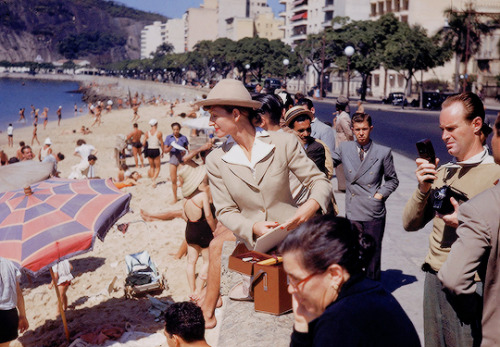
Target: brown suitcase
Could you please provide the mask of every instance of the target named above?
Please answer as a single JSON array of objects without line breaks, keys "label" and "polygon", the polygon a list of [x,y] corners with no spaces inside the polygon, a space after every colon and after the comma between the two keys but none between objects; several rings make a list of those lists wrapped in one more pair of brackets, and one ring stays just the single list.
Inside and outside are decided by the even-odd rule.
[{"label": "brown suitcase", "polygon": [[279,315],[289,311],[292,309],[292,296],[288,293],[287,286],[287,278],[282,262],[278,264],[270,265],[264,265],[254,264],[254,273],[252,283],[253,294],[255,307],[255,311],[269,313]]},{"label": "brown suitcase", "polygon": [[[254,264],[262,260],[268,259],[272,257],[272,256],[266,254],[248,250],[244,243],[239,243],[229,258],[228,267],[230,269],[245,275],[253,276],[253,270]],[[253,259],[245,261],[242,259],[247,259],[251,258]]]}]

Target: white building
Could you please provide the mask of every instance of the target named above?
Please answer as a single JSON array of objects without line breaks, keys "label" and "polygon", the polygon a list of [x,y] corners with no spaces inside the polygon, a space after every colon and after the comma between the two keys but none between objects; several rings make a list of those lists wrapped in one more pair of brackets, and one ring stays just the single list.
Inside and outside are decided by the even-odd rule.
[{"label": "white building", "polygon": [[141,51],[140,58],[143,59],[150,58],[157,48],[159,46],[163,43],[162,32],[164,32],[166,27],[166,23],[163,23],[159,21],[155,21],[152,25],[145,26],[141,33]]},{"label": "white building", "polygon": [[142,59],[151,58],[158,47],[159,46],[164,43],[172,44],[174,53],[181,53],[185,51],[184,24],[183,19],[169,19],[165,24],[159,21],[155,21],[152,25],[145,26],[141,33],[141,53],[140,58]]}]

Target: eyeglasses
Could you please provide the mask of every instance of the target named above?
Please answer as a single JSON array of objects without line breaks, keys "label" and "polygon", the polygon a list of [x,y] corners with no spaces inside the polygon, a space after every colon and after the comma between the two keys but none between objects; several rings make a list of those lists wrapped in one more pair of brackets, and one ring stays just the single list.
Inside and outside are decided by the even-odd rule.
[{"label": "eyeglasses", "polygon": [[296,131],[300,133],[307,132],[311,133],[312,130],[311,127],[303,129],[299,129]]},{"label": "eyeglasses", "polygon": [[321,273],[312,273],[312,274],[299,281],[296,281],[291,278],[290,275],[287,275],[287,279],[289,284],[297,290],[299,290],[299,286],[302,284],[304,285],[311,279],[315,276]]}]

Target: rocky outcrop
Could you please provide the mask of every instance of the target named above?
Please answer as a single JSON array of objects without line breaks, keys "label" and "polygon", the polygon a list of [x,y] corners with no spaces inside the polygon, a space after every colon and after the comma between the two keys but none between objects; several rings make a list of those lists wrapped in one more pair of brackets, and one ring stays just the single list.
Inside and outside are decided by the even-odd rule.
[{"label": "rocky outcrop", "polygon": [[[144,26],[150,24],[155,20],[166,21],[165,17],[130,9],[110,1],[98,0],[2,0],[0,5],[0,59],[11,62],[34,61],[38,55],[46,62],[52,62],[63,58],[86,59],[94,63],[107,63],[127,59],[138,59],[140,55],[140,32]],[[96,33],[106,39],[99,42],[78,42],[79,38]],[[61,43],[66,43],[66,51],[62,52],[60,48]]]}]

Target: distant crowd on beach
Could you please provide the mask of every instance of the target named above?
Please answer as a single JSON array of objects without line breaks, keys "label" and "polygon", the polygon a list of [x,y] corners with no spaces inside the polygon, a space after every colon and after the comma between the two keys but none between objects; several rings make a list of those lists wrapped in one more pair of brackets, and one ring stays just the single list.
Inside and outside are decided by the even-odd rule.
[{"label": "distant crowd on beach", "polygon": [[[207,121],[210,128],[193,128],[187,135],[179,122],[172,122],[165,136],[159,119],[150,118],[148,131],[139,128],[140,105],[170,105],[165,116],[173,116],[185,100],[166,101],[160,96],[147,100],[137,93],[117,102],[117,108],[131,108],[131,129],[116,154],[117,174],[113,179],[118,189],[142,184],[143,180],[137,169],[149,164],[147,174],[153,188],[157,187],[164,154],[169,154],[168,167],[171,186],[170,205],[182,200],[182,207],[157,213],[141,210],[143,221],[182,219],[186,221],[185,238],[174,257],[186,257],[186,276],[189,284],[188,303],[178,303],[165,314],[167,339],[178,345],[205,344],[202,331],[217,326],[215,310],[223,304],[220,294],[222,249],[225,241],[236,241],[251,252],[261,236],[278,231],[288,232],[288,236],[275,247],[287,275],[287,287],[293,301],[294,326],[291,330],[291,346],[420,346],[421,342],[411,320],[395,298],[381,286],[382,243],[386,225],[386,201],[400,185],[391,149],[371,141],[377,126],[360,101],[352,112],[349,98],[341,95],[337,98],[330,125],[317,119],[313,100],[300,93],[292,95],[283,87],[272,92],[258,85],[250,92],[238,80],[221,80],[206,96],[190,105],[183,117]],[[416,231],[433,221],[428,253],[421,267],[425,273],[424,296],[424,334],[426,346],[496,346],[500,344],[500,311],[495,299],[500,292],[498,265],[500,186],[500,114],[492,128],[485,123],[484,105],[475,93],[462,93],[448,98],[443,104],[439,120],[443,143],[454,160],[444,164],[435,157],[432,145],[425,141],[420,145],[415,174],[418,183],[401,216],[405,230]],[[83,137],[89,129],[83,126],[73,154],[81,161],[72,167],[69,179],[100,179],[97,163],[99,151]],[[57,163],[65,159],[62,153],[53,154],[51,138],[46,138],[38,155],[22,141],[14,161],[37,160],[53,162],[53,175],[58,176]],[[228,298],[238,301],[253,301],[250,276],[242,276],[241,281],[230,290]],[[96,126],[101,124],[103,111],[112,109],[115,104],[110,100],[87,105]],[[345,195],[345,218],[340,217],[336,198]],[[182,318],[171,318],[176,315],[196,318],[197,324],[188,325]],[[134,165],[125,165],[126,155],[133,156]],[[492,150],[485,142],[493,132]],[[195,273],[200,255],[203,263]],[[335,176],[338,186],[331,185]]]}]

